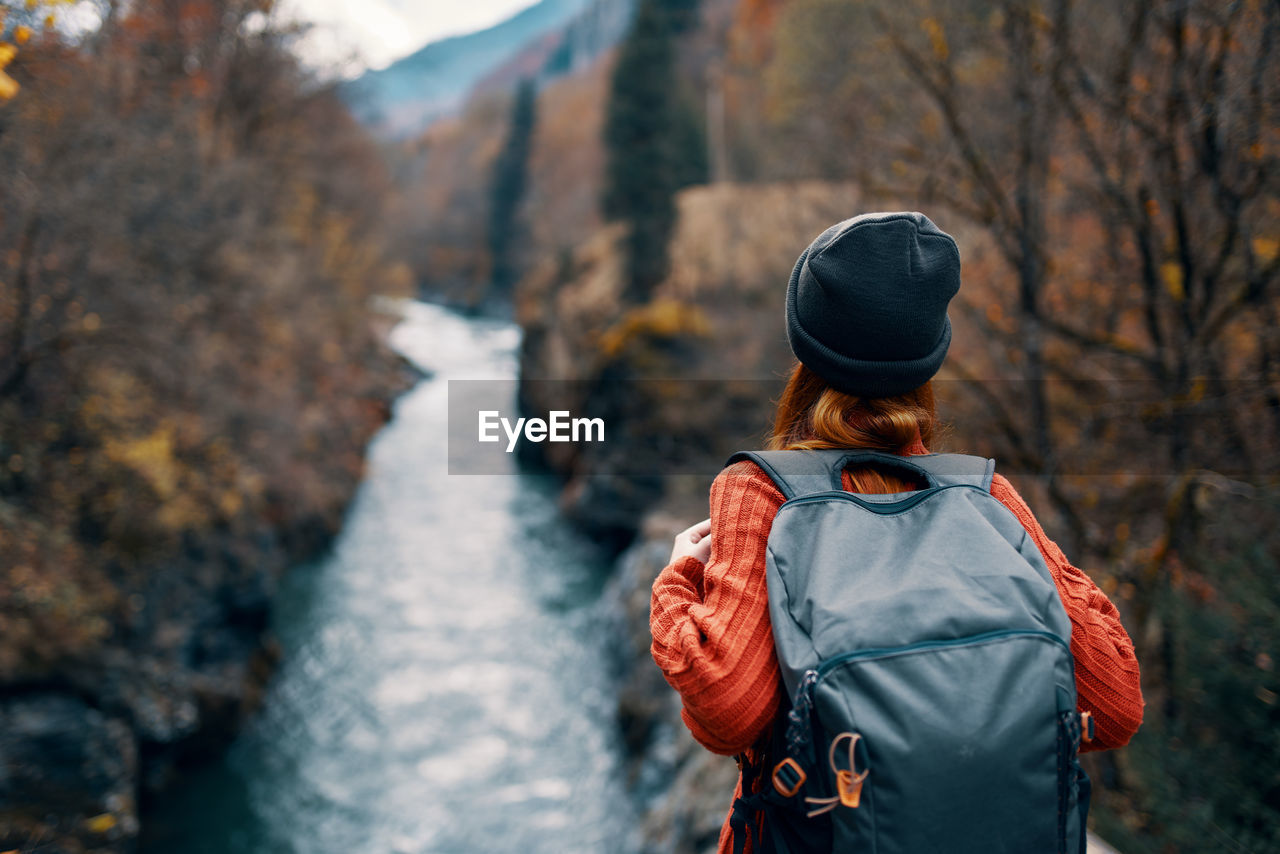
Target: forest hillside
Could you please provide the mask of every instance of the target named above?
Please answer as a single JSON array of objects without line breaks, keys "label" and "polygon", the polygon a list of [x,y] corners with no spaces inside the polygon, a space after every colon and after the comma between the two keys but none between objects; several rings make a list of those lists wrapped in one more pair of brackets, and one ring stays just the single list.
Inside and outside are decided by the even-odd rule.
[{"label": "forest hillside", "polygon": [[364,447],[410,377],[382,343],[382,322],[365,307],[370,294],[408,294],[408,275],[384,250],[380,201],[389,180],[381,158],[330,88],[318,87],[300,70],[281,31],[243,26],[255,4],[136,2],[117,10],[85,42],[68,43],[54,26],[59,9],[28,3],[1,5],[4,100],[0,105],[0,793],[0,850],[129,851],[139,831],[140,802],[167,786],[187,764],[220,754],[255,704],[276,655],[268,629],[276,582],[286,567],[323,549],[338,528],[347,500],[362,474]]}]

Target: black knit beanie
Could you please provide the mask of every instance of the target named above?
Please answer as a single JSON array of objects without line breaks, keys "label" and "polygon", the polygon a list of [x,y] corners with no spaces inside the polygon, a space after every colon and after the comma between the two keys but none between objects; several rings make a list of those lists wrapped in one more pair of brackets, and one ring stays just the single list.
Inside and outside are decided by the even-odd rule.
[{"label": "black knit beanie", "polygon": [[960,260],[956,242],[920,212],[890,212],[863,214],[833,225],[816,238],[798,259],[788,284],[786,308],[787,335],[793,353],[802,363],[836,389],[863,397],[887,397],[902,394],[924,384],[938,372],[951,341],[951,325],[945,309],[960,287]]}]

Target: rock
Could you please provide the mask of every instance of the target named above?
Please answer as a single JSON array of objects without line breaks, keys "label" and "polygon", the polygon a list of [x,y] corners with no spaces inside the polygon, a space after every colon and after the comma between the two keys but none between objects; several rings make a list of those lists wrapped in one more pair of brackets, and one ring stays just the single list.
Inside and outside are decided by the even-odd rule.
[{"label": "rock", "polygon": [[139,749],[127,721],[109,716],[71,695],[44,691],[0,700],[0,806],[0,849],[25,848],[38,839],[41,852],[130,851],[139,829],[135,793]]},{"label": "rock", "polygon": [[163,789],[192,766],[222,754],[257,703],[279,653],[269,633],[269,617],[278,578],[288,564],[324,545],[341,516],[335,503],[332,519],[320,525],[308,517],[301,532],[260,524],[260,542],[243,532],[221,531],[192,542],[165,567],[111,579],[123,604],[114,631],[83,647],[46,659],[13,653],[0,631],[0,661],[18,662],[0,674],[0,849],[32,850],[36,840],[41,854],[88,852],[126,854],[134,850],[139,830],[139,805],[147,793]]},{"label": "rock", "polygon": [[642,830],[647,851],[656,854],[714,854],[722,827],[731,803],[737,776],[737,766],[731,758],[711,754],[699,747],[686,734],[679,747],[674,777],[670,779],[670,794],[654,803],[644,814]]},{"label": "rock", "polygon": [[729,808],[737,775],[736,763],[730,758],[711,754],[694,741],[680,718],[680,701],[650,656],[649,605],[653,580],[668,561],[673,534],[689,524],[674,516],[651,515],[642,522],[643,534],[619,558],[603,599],[612,616],[622,662],[622,674],[617,713],[627,751],[628,782],[642,807],[641,838],[645,854],[708,854],[716,849],[720,829]]}]

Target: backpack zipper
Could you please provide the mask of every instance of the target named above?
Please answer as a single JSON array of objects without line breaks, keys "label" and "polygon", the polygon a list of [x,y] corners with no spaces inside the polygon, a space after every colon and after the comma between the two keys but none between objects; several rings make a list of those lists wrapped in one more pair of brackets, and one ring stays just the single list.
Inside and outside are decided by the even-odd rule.
[{"label": "backpack zipper", "polygon": [[935,487],[915,491],[907,497],[893,502],[873,502],[860,498],[858,494],[840,490],[830,490],[808,494],[787,500],[779,509],[786,506],[816,501],[825,501],[833,499],[848,500],[869,511],[881,515],[890,515],[905,511],[945,490],[958,488],[971,489],[986,495],[991,494],[980,487],[969,484],[950,484],[945,486]]},{"label": "backpack zipper", "polygon": [[1038,630],[1004,629],[956,639],[923,641],[899,647],[877,648],[853,651],[839,655],[821,662],[816,670],[816,674],[819,679],[835,668],[856,660],[879,658],[937,648],[975,644],[1015,636],[1028,636],[1045,638],[1056,643],[1070,653],[1069,644],[1053,632]]}]

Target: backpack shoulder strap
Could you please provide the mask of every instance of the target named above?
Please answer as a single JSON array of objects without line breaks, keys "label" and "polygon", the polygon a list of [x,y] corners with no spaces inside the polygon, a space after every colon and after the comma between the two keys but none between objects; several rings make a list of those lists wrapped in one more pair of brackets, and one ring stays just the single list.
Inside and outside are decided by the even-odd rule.
[{"label": "backpack shoulder strap", "polygon": [[989,493],[994,473],[995,460],[981,456],[962,454],[928,454],[897,458],[919,466],[932,474],[940,485],[957,485],[961,484],[975,486]]},{"label": "backpack shoulder strap", "polygon": [[729,457],[725,464],[727,466],[744,459],[753,461],[766,473],[788,500],[804,494],[841,488],[837,474],[834,487],[830,468],[831,464],[822,451],[788,450],[773,451],[740,451]]},{"label": "backpack shoulder strap", "polygon": [[909,476],[921,478],[933,488],[961,484],[975,486],[989,492],[994,471],[994,460],[976,456],[957,454],[937,454],[902,456],[886,452],[860,449],[826,449],[820,450],[740,451],[729,457],[725,466],[747,458],[759,465],[789,500],[810,493],[842,489],[841,471],[852,463],[867,463],[900,470]]}]

